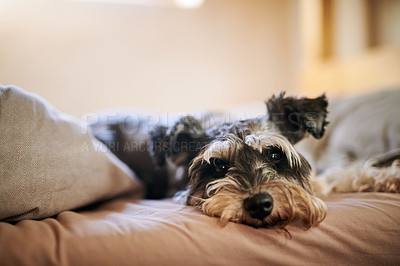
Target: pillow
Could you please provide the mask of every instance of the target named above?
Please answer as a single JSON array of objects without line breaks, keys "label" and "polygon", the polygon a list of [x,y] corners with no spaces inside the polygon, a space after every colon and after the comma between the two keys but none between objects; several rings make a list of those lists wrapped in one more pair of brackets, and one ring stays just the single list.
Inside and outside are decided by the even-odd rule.
[{"label": "pillow", "polygon": [[4,87],[0,85],[0,220],[15,221],[26,219],[38,219],[55,215],[62,211],[81,207],[94,202],[111,198],[123,193],[132,192],[134,197],[140,197],[143,193],[141,184],[131,170],[114,156],[103,144],[93,138],[84,122],[58,111],[43,99],[36,95],[26,92],[19,88],[11,86]]}]

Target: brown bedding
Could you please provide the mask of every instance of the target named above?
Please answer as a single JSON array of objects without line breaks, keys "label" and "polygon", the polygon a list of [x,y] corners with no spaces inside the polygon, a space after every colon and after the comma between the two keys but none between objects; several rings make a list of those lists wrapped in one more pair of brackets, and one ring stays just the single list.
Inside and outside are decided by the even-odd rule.
[{"label": "brown bedding", "polygon": [[245,225],[232,223],[222,226],[217,218],[209,217],[197,211],[191,207],[180,205],[168,200],[138,200],[124,198],[116,199],[102,204],[89,210],[73,211],[65,211],[55,217],[42,220],[24,220],[14,224],[0,222],[0,265],[269,265],[349,265],[353,264],[364,265],[400,265],[400,195],[383,193],[357,193],[355,194],[335,194],[326,199],[329,211],[326,219],[319,226],[306,231],[293,227],[288,227],[290,235],[281,230],[265,229],[256,229]]}]

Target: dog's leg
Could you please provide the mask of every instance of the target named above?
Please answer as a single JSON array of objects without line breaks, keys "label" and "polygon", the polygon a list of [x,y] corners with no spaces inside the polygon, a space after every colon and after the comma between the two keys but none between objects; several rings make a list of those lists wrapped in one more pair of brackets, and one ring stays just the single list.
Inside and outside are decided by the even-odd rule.
[{"label": "dog's leg", "polygon": [[386,167],[392,165],[395,160],[400,160],[400,148],[389,151],[389,152],[382,154],[378,156],[373,159],[373,166],[378,167]]}]

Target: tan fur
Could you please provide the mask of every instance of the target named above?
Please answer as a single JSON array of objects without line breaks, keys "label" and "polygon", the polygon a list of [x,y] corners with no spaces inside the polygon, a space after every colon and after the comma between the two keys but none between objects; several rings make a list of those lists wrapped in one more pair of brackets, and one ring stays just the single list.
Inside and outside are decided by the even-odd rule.
[{"label": "tan fur", "polygon": [[[301,188],[291,183],[283,181],[271,181],[255,187],[249,190],[245,190],[232,178],[227,177],[220,180],[216,180],[209,185],[207,192],[213,196],[206,199],[201,199],[200,205],[202,211],[209,215],[220,217],[223,223],[230,221],[241,223],[251,224],[255,226],[277,226],[282,227],[296,220],[300,220],[306,228],[316,225],[326,218],[327,208],[324,202],[320,199],[311,195]],[[243,200],[256,193],[269,193],[274,200],[274,207],[273,211],[263,222],[249,216],[243,207]]]},{"label": "tan fur", "polygon": [[380,168],[374,167],[372,166],[373,162],[368,162],[362,165],[358,164],[354,164],[348,167],[331,171],[322,177],[326,184],[324,195],[333,192],[383,192],[400,193],[400,160],[396,160],[390,167]]}]

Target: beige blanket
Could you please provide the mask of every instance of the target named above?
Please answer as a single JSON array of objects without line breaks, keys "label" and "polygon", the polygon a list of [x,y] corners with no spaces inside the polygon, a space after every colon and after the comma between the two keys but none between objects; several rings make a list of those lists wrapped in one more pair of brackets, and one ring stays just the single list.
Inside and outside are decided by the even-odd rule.
[{"label": "beige blanket", "polygon": [[118,199],[104,203],[90,210],[72,211],[64,211],[56,217],[42,220],[26,220],[13,224],[0,222],[0,265],[278,265],[400,265],[400,194],[360,193],[357,194],[336,194],[327,198],[328,216],[319,226],[307,231],[292,227],[288,228],[290,235],[281,230],[257,229],[241,224],[229,223],[223,227],[217,218],[209,217],[188,206],[179,205],[170,201],[161,201]]}]

